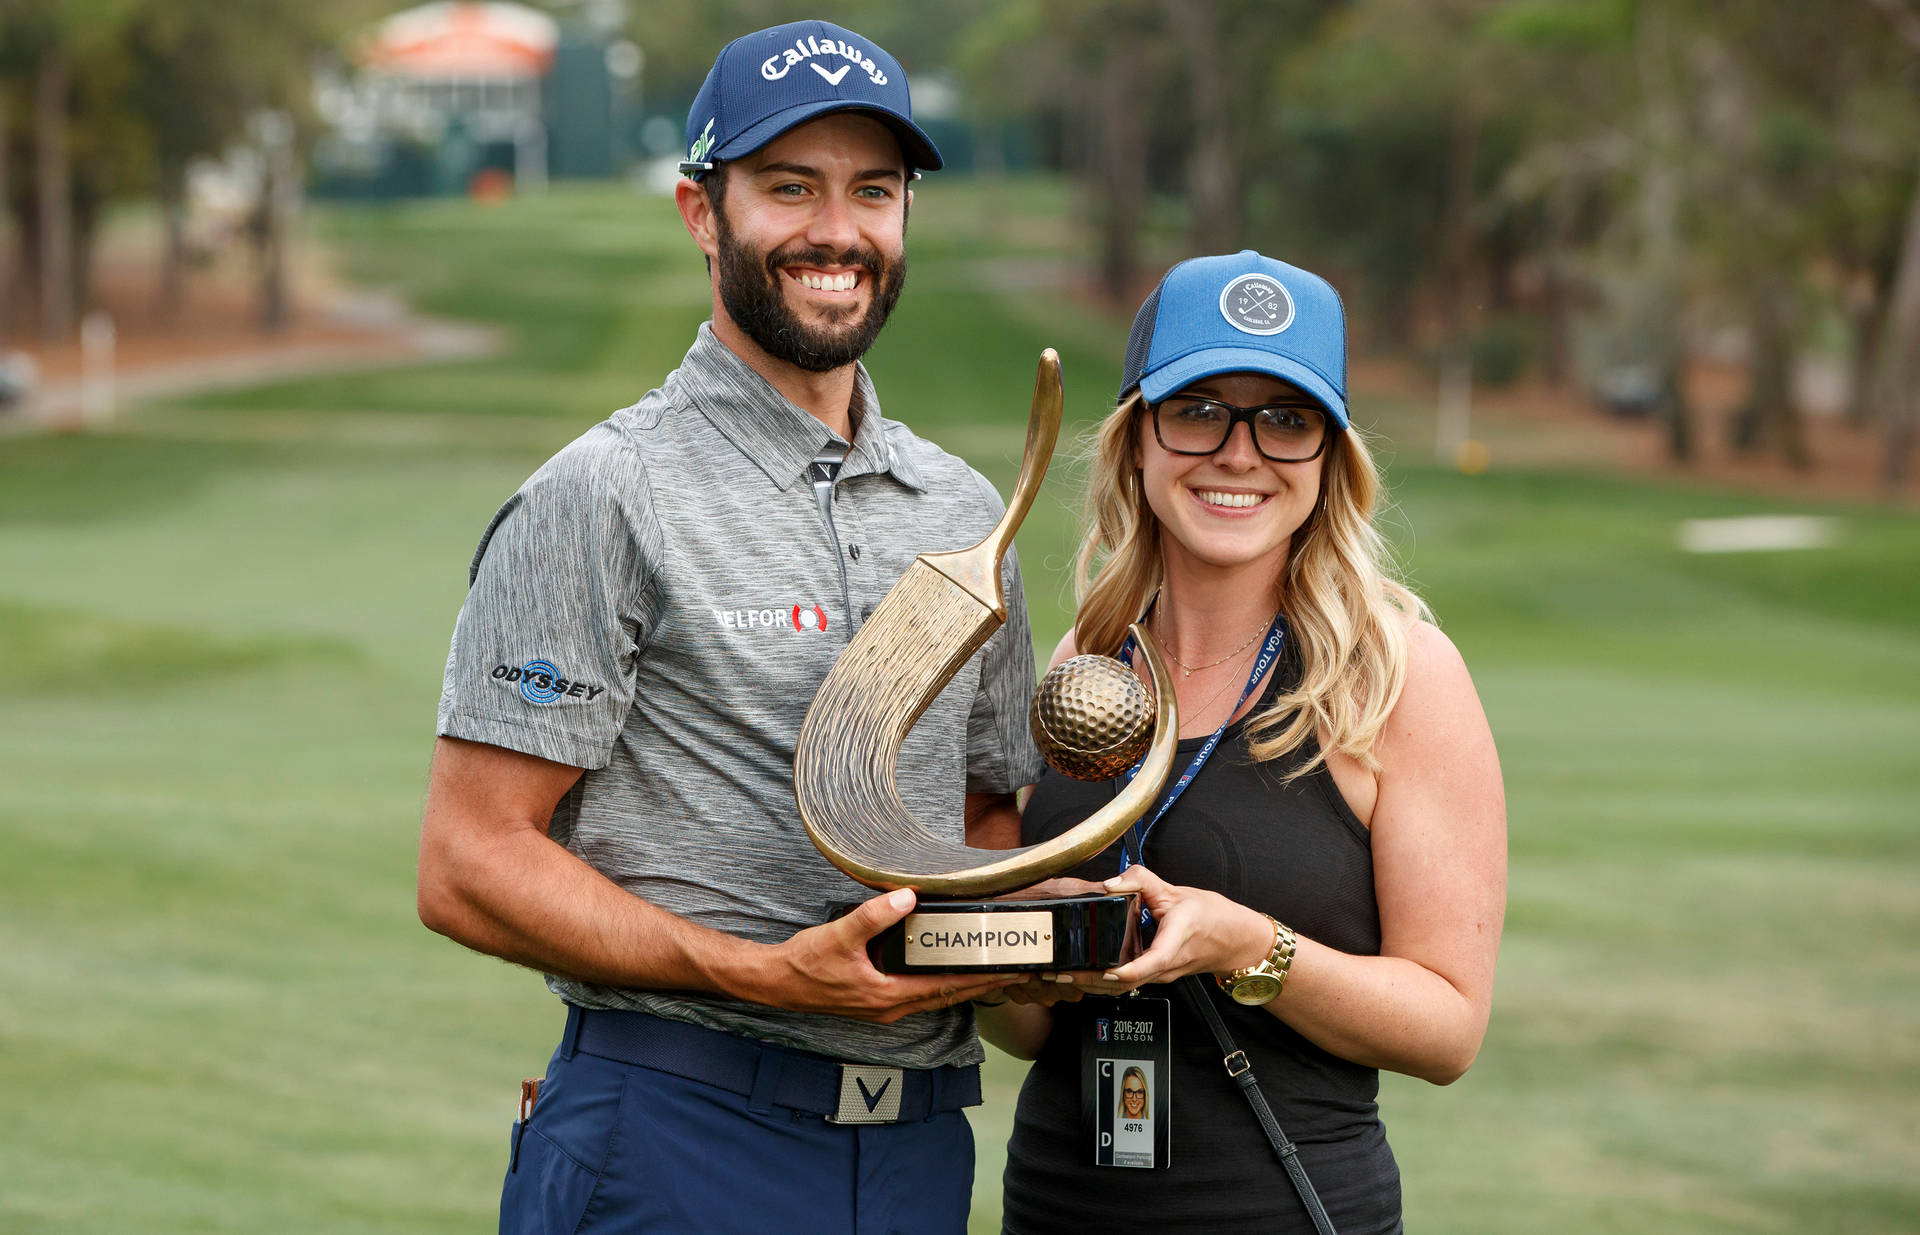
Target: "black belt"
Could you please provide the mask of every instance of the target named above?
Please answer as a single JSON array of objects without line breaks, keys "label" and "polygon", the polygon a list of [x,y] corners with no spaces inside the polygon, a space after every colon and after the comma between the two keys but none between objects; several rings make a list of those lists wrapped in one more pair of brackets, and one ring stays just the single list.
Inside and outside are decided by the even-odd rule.
[{"label": "black belt", "polygon": [[575,1051],[671,1074],[748,1097],[750,1109],[764,1114],[776,1106],[824,1117],[830,1122],[875,1124],[914,1121],[981,1103],[979,1065],[953,1066],[924,1069],[845,1063],[807,1052],[759,1042],[709,1028],[632,1011],[585,1009],[570,1005],[562,1055],[569,1058]]}]

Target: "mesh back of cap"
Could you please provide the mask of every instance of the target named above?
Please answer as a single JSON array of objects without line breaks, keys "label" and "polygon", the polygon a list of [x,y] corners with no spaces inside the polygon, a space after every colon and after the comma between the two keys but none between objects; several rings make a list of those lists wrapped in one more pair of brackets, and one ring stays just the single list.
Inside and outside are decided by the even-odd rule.
[{"label": "mesh back of cap", "polygon": [[1157,316],[1158,303],[1166,280],[1164,276],[1138,311],[1131,328],[1125,356],[1120,397],[1124,397],[1138,385],[1151,348]]}]

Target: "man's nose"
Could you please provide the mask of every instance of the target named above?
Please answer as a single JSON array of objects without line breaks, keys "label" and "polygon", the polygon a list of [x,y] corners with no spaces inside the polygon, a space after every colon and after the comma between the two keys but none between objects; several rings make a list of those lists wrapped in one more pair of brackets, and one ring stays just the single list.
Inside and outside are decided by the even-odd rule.
[{"label": "man's nose", "polygon": [[828,195],[822,201],[810,220],[806,235],[810,244],[838,253],[856,247],[859,239],[859,229],[850,204],[838,196]]}]

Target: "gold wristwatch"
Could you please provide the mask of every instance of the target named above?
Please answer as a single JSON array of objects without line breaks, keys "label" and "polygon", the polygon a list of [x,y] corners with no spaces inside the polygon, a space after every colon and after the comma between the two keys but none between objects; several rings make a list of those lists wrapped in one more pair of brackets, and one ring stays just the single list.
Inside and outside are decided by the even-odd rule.
[{"label": "gold wristwatch", "polygon": [[1264,915],[1273,924],[1275,935],[1269,954],[1258,964],[1235,970],[1223,977],[1216,974],[1216,985],[1238,1003],[1250,1006],[1265,1005],[1281,993],[1296,951],[1296,938],[1293,931],[1269,915]]}]

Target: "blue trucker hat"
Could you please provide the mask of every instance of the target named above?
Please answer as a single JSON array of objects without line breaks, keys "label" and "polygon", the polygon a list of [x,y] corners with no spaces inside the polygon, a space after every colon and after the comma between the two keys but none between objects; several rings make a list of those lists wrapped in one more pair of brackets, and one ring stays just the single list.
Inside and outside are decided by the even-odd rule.
[{"label": "blue trucker hat", "polygon": [[1293,383],[1321,403],[1339,426],[1348,427],[1345,313],[1336,290],[1321,277],[1248,249],[1236,254],[1189,259],[1174,266],[1144,302],[1133,323],[1126,352],[1120,396],[1123,400],[1136,389],[1151,404],[1200,379],[1232,372],[1261,372]]},{"label": "blue trucker hat", "polygon": [[691,107],[686,127],[687,155],[680,170],[698,179],[719,160],[743,157],[800,124],[829,111],[868,111],[896,132],[910,169],[940,170],[944,162],[933,143],[913,121],[907,75],[893,57],[871,41],[823,20],[805,20],[773,27],[733,40],[719,53]]}]

